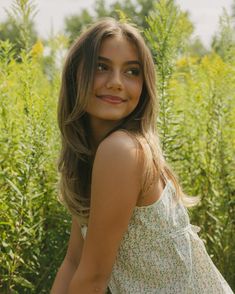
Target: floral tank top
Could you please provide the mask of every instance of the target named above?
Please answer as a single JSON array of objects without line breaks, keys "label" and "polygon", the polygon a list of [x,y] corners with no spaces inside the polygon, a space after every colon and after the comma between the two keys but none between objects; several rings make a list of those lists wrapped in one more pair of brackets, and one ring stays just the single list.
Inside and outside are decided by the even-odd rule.
[{"label": "floral tank top", "polygon": [[[166,180],[166,184],[159,200],[148,206],[135,207],[127,229],[121,242],[116,260],[113,268],[108,287],[111,294],[202,294],[228,294],[233,293],[231,289],[214,264],[206,251],[204,244],[197,234],[200,228],[190,224],[188,214],[186,209],[181,203],[176,200],[176,191],[174,185],[170,180]],[[82,234],[85,239],[86,227],[82,227]]]}]

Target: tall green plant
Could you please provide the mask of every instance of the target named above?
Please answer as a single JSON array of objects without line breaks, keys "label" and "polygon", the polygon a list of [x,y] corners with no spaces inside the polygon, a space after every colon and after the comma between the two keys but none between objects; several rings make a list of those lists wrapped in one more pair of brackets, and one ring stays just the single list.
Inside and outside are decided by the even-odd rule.
[{"label": "tall green plant", "polygon": [[160,0],[155,3],[154,9],[147,18],[147,22],[149,27],[145,32],[146,38],[150,44],[156,65],[158,79],[157,84],[160,106],[160,112],[158,124],[163,148],[166,157],[172,162],[178,159],[173,156],[173,151],[179,149],[182,143],[178,140],[177,135],[178,126],[180,125],[181,117],[180,113],[176,113],[173,111],[174,105],[169,95],[169,83],[175,68],[175,61],[177,56],[183,53],[193,29],[192,23],[187,19],[187,14],[182,12],[173,0]]},{"label": "tall green plant", "polygon": [[229,260],[234,259],[234,243],[232,239],[232,233],[235,229],[231,218],[234,211],[234,182],[232,165],[234,136],[232,129],[234,121],[234,65],[231,58],[224,59],[226,63],[216,54],[209,54],[203,58],[192,56],[187,51],[189,38],[192,31],[192,27],[185,14],[180,11],[173,1],[159,0],[155,5],[155,9],[148,18],[149,28],[145,33],[151,47],[155,59],[158,79],[157,84],[160,102],[160,117],[158,124],[163,149],[167,158],[179,175],[186,193],[201,196],[201,204],[191,212],[192,221],[203,227],[201,234],[205,241],[209,253],[220,270],[231,285],[234,280],[234,275]]},{"label": "tall green plant", "polygon": [[14,25],[16,27],[19,34],[18,39],[16,40],[19,44],[21,49],[25,49],[27,51],[29,50],[35,40],[36,33],[34,27],[33,19],[37,12],[36,7],[35,3],[34,5],[34,0],[12,0],[11,10],[6,10],[6,11],[8,15],[9,19]]},{"label": "tall green plant", "polygon": [[182,161],[177,166],[180,176],[184,181],[187,192],[191,195],[201,195],[201,202],[192,213],[192,221],[198,223],[202,228],[202,236],[205,240],[208,251],[216,264],[231,285],[234,280],[233,272],[231,266],[231,260],[234,259],[234,244],[232,236],[234,229],[234,223],[232,222],[234,211],[234,181],[232,164],[234,155],[233,145],[234,139],[233,125],[234,103],[234,68],[227,64],[216,54],[211,54],[201,59],[197,58],[183,58],[177,62],[178,69],[174,74],[170,84],[172,88],[171,95],[176,102],[175,104],[177,109],[181,109],[184,114],[185,122],[181,129],[181,135],[185,145],[178,151],[181,155]]},{"label": "tall green plant", "polygon": [[214,37],[212,44],[212,48],[226,61],[234,64],[235,62],[235,32],[232,18],[224,8],[223,13],[220,17],[220,22],[219,31]]},{"label": "tall green plant", "polygon": [[39,41],[32,47],[26,42],[27,50],[22,50],[19,57],[15,58],[14,45],[7,41],[0,41],[0,48],[0,135],[0,225],[0,293],[48,293],[53,278],[65,249],[66,237],[68,233],[68,217],[62,206],[58,205],[57,196],[57,178],[56,165],[59,146],[59,136],[56,124],[56,109],[59,80],[58,68],[55,62],[50,64],[53,75],[53,80],[44,72],[43,44]]}]

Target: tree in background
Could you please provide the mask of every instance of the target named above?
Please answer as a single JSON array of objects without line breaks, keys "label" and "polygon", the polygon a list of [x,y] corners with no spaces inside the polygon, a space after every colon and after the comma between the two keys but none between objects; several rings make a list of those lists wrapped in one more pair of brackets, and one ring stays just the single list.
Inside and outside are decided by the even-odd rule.
[{"label": "tree in background", "polygon": [[[155,8],[154,7],[156,3],[159,3],[159,0],[155,1],[149,0],[122,0],[114,2],[108,6],[104,0],[96,0],[93,14],[86,9],[83,9],[80,13],[69,16],[65,18],[65,31],[69,38],[71,44],[75,38],[79,36],[80,32],[89,24],[99,18],[109,16],[118,19],[120,18],[120,13],[127,16],[129,21],[136,24],[139,28],[143,31],[148,28],[147,18]],[[207,51],[199,38],[194,39],[188,45],[188,49],[193,55],[197,55],[201,56],[205,55]],[[186,18],[189,20],[189,16],[188,12],[184,12]]]},{"label": "tree in background", "polygon": [[197,37],[191,41],[188,48],[188,53],[190,53],[190,55],[203,57],[205,55],[209,52],[208,51],[203,44],[199,37]]},{"label": "tree in background", "polygon": [[65,20],[65,33],[70,37],[71,42],[79,35],[81,31],[86,25],[99,18],[104,17],[110,16],[119,19],[119,11],[122,11],[132,22],[136,24],[143,29],[147,28],[146,16],[148,16],[149,12],[153,9],[155,1],[149,0],[138,0],[134,1],[130,0],[122,1],[116,1],[107,7],[105,0],[95,0],[94,14],[91,14],[87,9],[83,9],[81,12],[76,15],[68,16]]},{"label": "tree in background", "polygon": [[[219,31],[214,37],[212,43],[212,47],[215,51],[217,53],[226,61],[235,61],[235,32],[233,24],[233,16],[230,16],[226,10],[224,8],[222,16],[220,18],[220,22]],[[234,2],[233,9],[234,10],[235,10],[235,4]]]},{"label": "tree in background", "polygon": [[75,15],[75,14],[65,18],[65,31],[66,35],[68,35],[70,42],[71,43],[76,39],[82,30],[87,24],[91,23],[93,18],[92,17],[87,9],[83,9],[80,13],[81,14]]},{"label": "tree in background", "polygon": [[232,11],[233,23],[235,20],[235,0],[233,0],[232,7]]},{"label": "tree in background", "polygon": [[[12,44],[15,44],[15,50],[19,52],[22,47],[22,42],[19,38],[20,34],[20,29],[15,20],[10,17],[8,17],[5,21],[0,24],[0,38],[3,42],[4,41],[8,39]],[[33,22],[30,22],[29,25],[29,33],[33,42],[34,40],[35,42],[37,33],[36,34],[35,26]]]},{"label": "tree in background", "polygon": [[36,13],[36,8],[35,3],[34,5],[32,1],[16,0],[12,3],[10,10],[6,10],[8,17],[4,22],[0,24],[0,40],[4,41],[9,40],[14,46],[14,50],[16,57],[22,49],[29,50],[34,43],[37,39],[37,33],[35,28],[35,24],[33,20]]}]

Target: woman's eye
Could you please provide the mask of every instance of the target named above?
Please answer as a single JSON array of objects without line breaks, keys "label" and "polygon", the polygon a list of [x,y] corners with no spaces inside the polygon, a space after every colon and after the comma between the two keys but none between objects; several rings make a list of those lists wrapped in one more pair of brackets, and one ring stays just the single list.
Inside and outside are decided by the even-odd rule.
[{"label": "woman's eye", "polygon": [[138,68],[130,68],[132,69],[128,69],[126,72],[127,74],[137,76],[140,74],[140,69]]},{"label": "woman's eye", "polygon": [[108,69],[108,66],[102,63],[98,63],[97,66],[97,70],[99,71],[103,71]]}]

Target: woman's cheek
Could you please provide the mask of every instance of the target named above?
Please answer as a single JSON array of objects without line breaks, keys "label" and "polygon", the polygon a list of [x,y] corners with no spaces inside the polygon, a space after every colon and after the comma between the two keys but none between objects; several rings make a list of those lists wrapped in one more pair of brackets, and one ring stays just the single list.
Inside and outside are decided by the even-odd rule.
[{"label": "woman's cheek", "polygon": [[104,83],[105,85],[106,79],[106,75],[104,73],[100,74],[102,73],[98,73],[95,75],[94,82],[94,88],[102,86]]},{"label": "woman's cheek", "polygon": [[132,84],[132,88],[136,96],[140,96],[142,91],[143,85],[143,83],[141,81],[137,80]]}]

